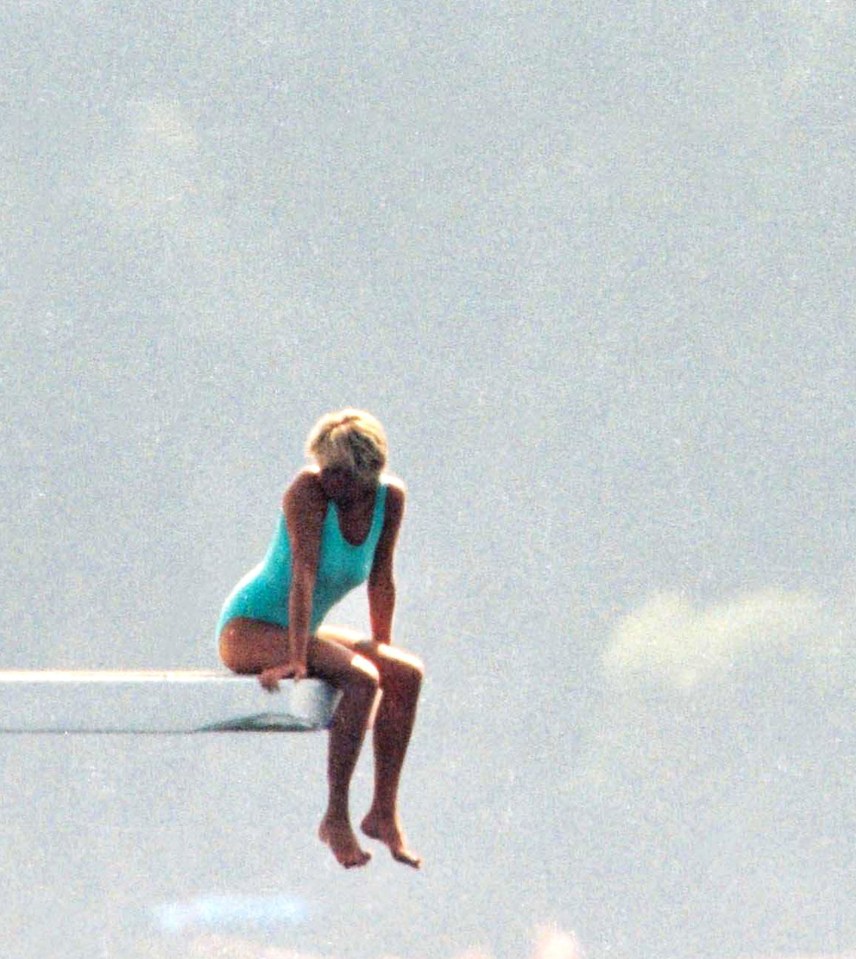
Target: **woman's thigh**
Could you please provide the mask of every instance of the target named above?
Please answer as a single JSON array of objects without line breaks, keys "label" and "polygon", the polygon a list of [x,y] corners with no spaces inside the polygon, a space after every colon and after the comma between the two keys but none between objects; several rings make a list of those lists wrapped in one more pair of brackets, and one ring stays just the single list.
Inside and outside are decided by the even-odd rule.
[{"label": "woman's thigh", "polygon": [[[225,665],[233,671],[242,674],[258,674],[267,669],[287,662],[289,655],[289,640],[287,630],[274,624],[252,619],[239,617],[230,620],[220,633],[220,656]],[[378,671],[368,658],[344,640],[353,639],[355,643],[361,638],[356,632],[347,637],[344,630],[342,643],[321,635],[310,638],[307,654],[307,664],[310,675],[327,680],[340,689],[351,681],[378,683]]]},{"label": "woman's thigh", "polygon": [[353,629],[347,627],[334,625],[334,626],[323,625],[318,630],[316,634],[317,638],[323,641],[333,643],[351,650],[356,650],[359,646],[369,642],[368,638],[365,634]]},{"label": "woman's thigh", "polygon": [[324,679],[339,689],[353,683],[366,684],[377,688],[380,679],[378,670],[371,660],[364,655],[360,651],[345,644],[334,641],[320,634],[310,638],[308,648],[307,663],[310,675]]},{"label": "woman's thigh", "polygon": [[219,644],[220,658],[229,669],[240,674],[258,674],[264,670],[285,663],[288,657],[289,642],[287,630],[277,625],[258,620],[241,617],[237,617],[228,621],[220,633]]},{"label": "woman's thigh", "polygon": [[345,627],[335,626],[322,626],[318,632],[319,639],[339,645],[363,656],[376,665],[383,680],[387,673],[404,671],[408,673],[415,672],[421,677],[424,673],[424,668],[420,658],[398,647],[387,644],[381,644],[369,639],[366,635]]}]

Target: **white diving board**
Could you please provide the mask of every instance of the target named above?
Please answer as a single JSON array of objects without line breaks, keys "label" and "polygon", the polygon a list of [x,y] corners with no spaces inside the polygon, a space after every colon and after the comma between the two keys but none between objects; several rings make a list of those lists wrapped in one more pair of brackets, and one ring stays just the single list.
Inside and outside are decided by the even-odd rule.
[{"label": "white diving board", "polygon": [[279,692],[269,693],[261,687],[256,676],[239,676],[225,671],[205,670],[0,670],[0,733],[144,733],[169,734],[226,731],[285,731],[326,729],[330,724],[338,696],[334,689],[319,679],[282,680]]}]

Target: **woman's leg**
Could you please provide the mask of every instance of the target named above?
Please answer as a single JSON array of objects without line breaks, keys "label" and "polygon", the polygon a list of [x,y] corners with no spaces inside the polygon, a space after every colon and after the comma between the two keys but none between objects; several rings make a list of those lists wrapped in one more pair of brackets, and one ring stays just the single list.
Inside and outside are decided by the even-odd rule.
[{"label": "woman's leg", "polygon": [[[309,674],[327,680],[342,693],[330,730],[328,761],[329,805],[319,828],[319,837],[328,844],[339,862],[347,868],[364,865],[371,855],[360,848],[351,826],[348,808],[350,782],[363,741],[369,717],[377,695],[379,682],[378,670],[369,660],[355,650],[323,638],[312,637],[308,650]],[[228,623],[221,634],[220,651],[223,662],[235,672],[255,674],[285,661],[288,651],[288,635],[286,630],[275,625],[247,619],[234,619]]]},{"label": "woman's leg", "polygon": [[255,675],[270,667],[283,663],[287,660],[289,643],[287,630],[274,624],[242,617],[229,620],[221,631],[219,639],[219,651],[222,662],[235,673]]},{"label": "woman's leg", "polygon": [[396,859],[418,868],[420,858],[408,849],[398,812],[398,791],[401,773],[413,727],[424,669],[418,658],[398,648],[366,640],[347,630],[327,628],[319,632],[320,637],[339,644],[371,661],[378,671],[382,695],[374,723],[373,740],[375,767],[375,789],[371,808],[361,824],[366,834],[387,844]]},{"label": "woman's leg", "polygon": [[352,776],[363,742],[370,715],[378,694],[379,678],[377,669],[362,655],[339,645],[320,638],[312,638],[309,643],[308,662],[310,674],[325,679],[343,693],[330,729],[328,761],[328,806],[319,829],[319,837],[328,844],[339,862],[347,867],[364,865],[372,857],[358,845],[350,823],[349,808],[349,789]]}]

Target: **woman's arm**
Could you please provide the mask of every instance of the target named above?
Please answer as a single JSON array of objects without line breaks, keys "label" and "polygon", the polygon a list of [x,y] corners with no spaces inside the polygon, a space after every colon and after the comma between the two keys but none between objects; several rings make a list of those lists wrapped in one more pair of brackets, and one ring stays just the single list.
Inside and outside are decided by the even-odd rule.
[{"label": "woman's arm", "polygon": [[315,473],[304,471],[296,477],[284,494],[283,507],[291,548],[292,562],[289,601],[289,661],[286,665],[293,667],[295,679],[306,675],[306,659],[310,633],[313,593],[317,571],[322,530],[327,503]]},{"label": "woman's arm", "polygon": [[375,553],[368,584],[369,610],[373,640],[379,643],[387,644],[391,642],[391,633],[396,595],[393,560],[395,548],[404,513],[406,495],[403,485],[394,480],[387,488],[384,523]]}]

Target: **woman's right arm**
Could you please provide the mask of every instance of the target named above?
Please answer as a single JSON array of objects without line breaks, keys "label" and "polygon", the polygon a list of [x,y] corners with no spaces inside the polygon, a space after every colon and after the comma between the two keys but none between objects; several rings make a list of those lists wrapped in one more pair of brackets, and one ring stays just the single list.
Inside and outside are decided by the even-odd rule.
[{"label": "woman's right arm", "polygon": [[262,671],[260,683],[271,692],[279,688],[279,680],[287,678],[298,680],[307,676],[307,656],[312,610],[312,600],[320,550],[321,535],[327,504],[315,474],[308,470],[298,474],[283,496],[283,507],[291,548],[291,582],[288,600],[289,614],[289,648],[287,662]]},{"label": "woman's right arm", "polygon": [[318,565],[323,524],[327,507],[327,501],[314,472],[304,470],[286,490],[283,500],[283,508],[290,541],[292,562],[289,601],[289,625],[290,659],[295,666],[301,669],[302,675],[306,676],[306,660],[310,631],[313,595]]}]

